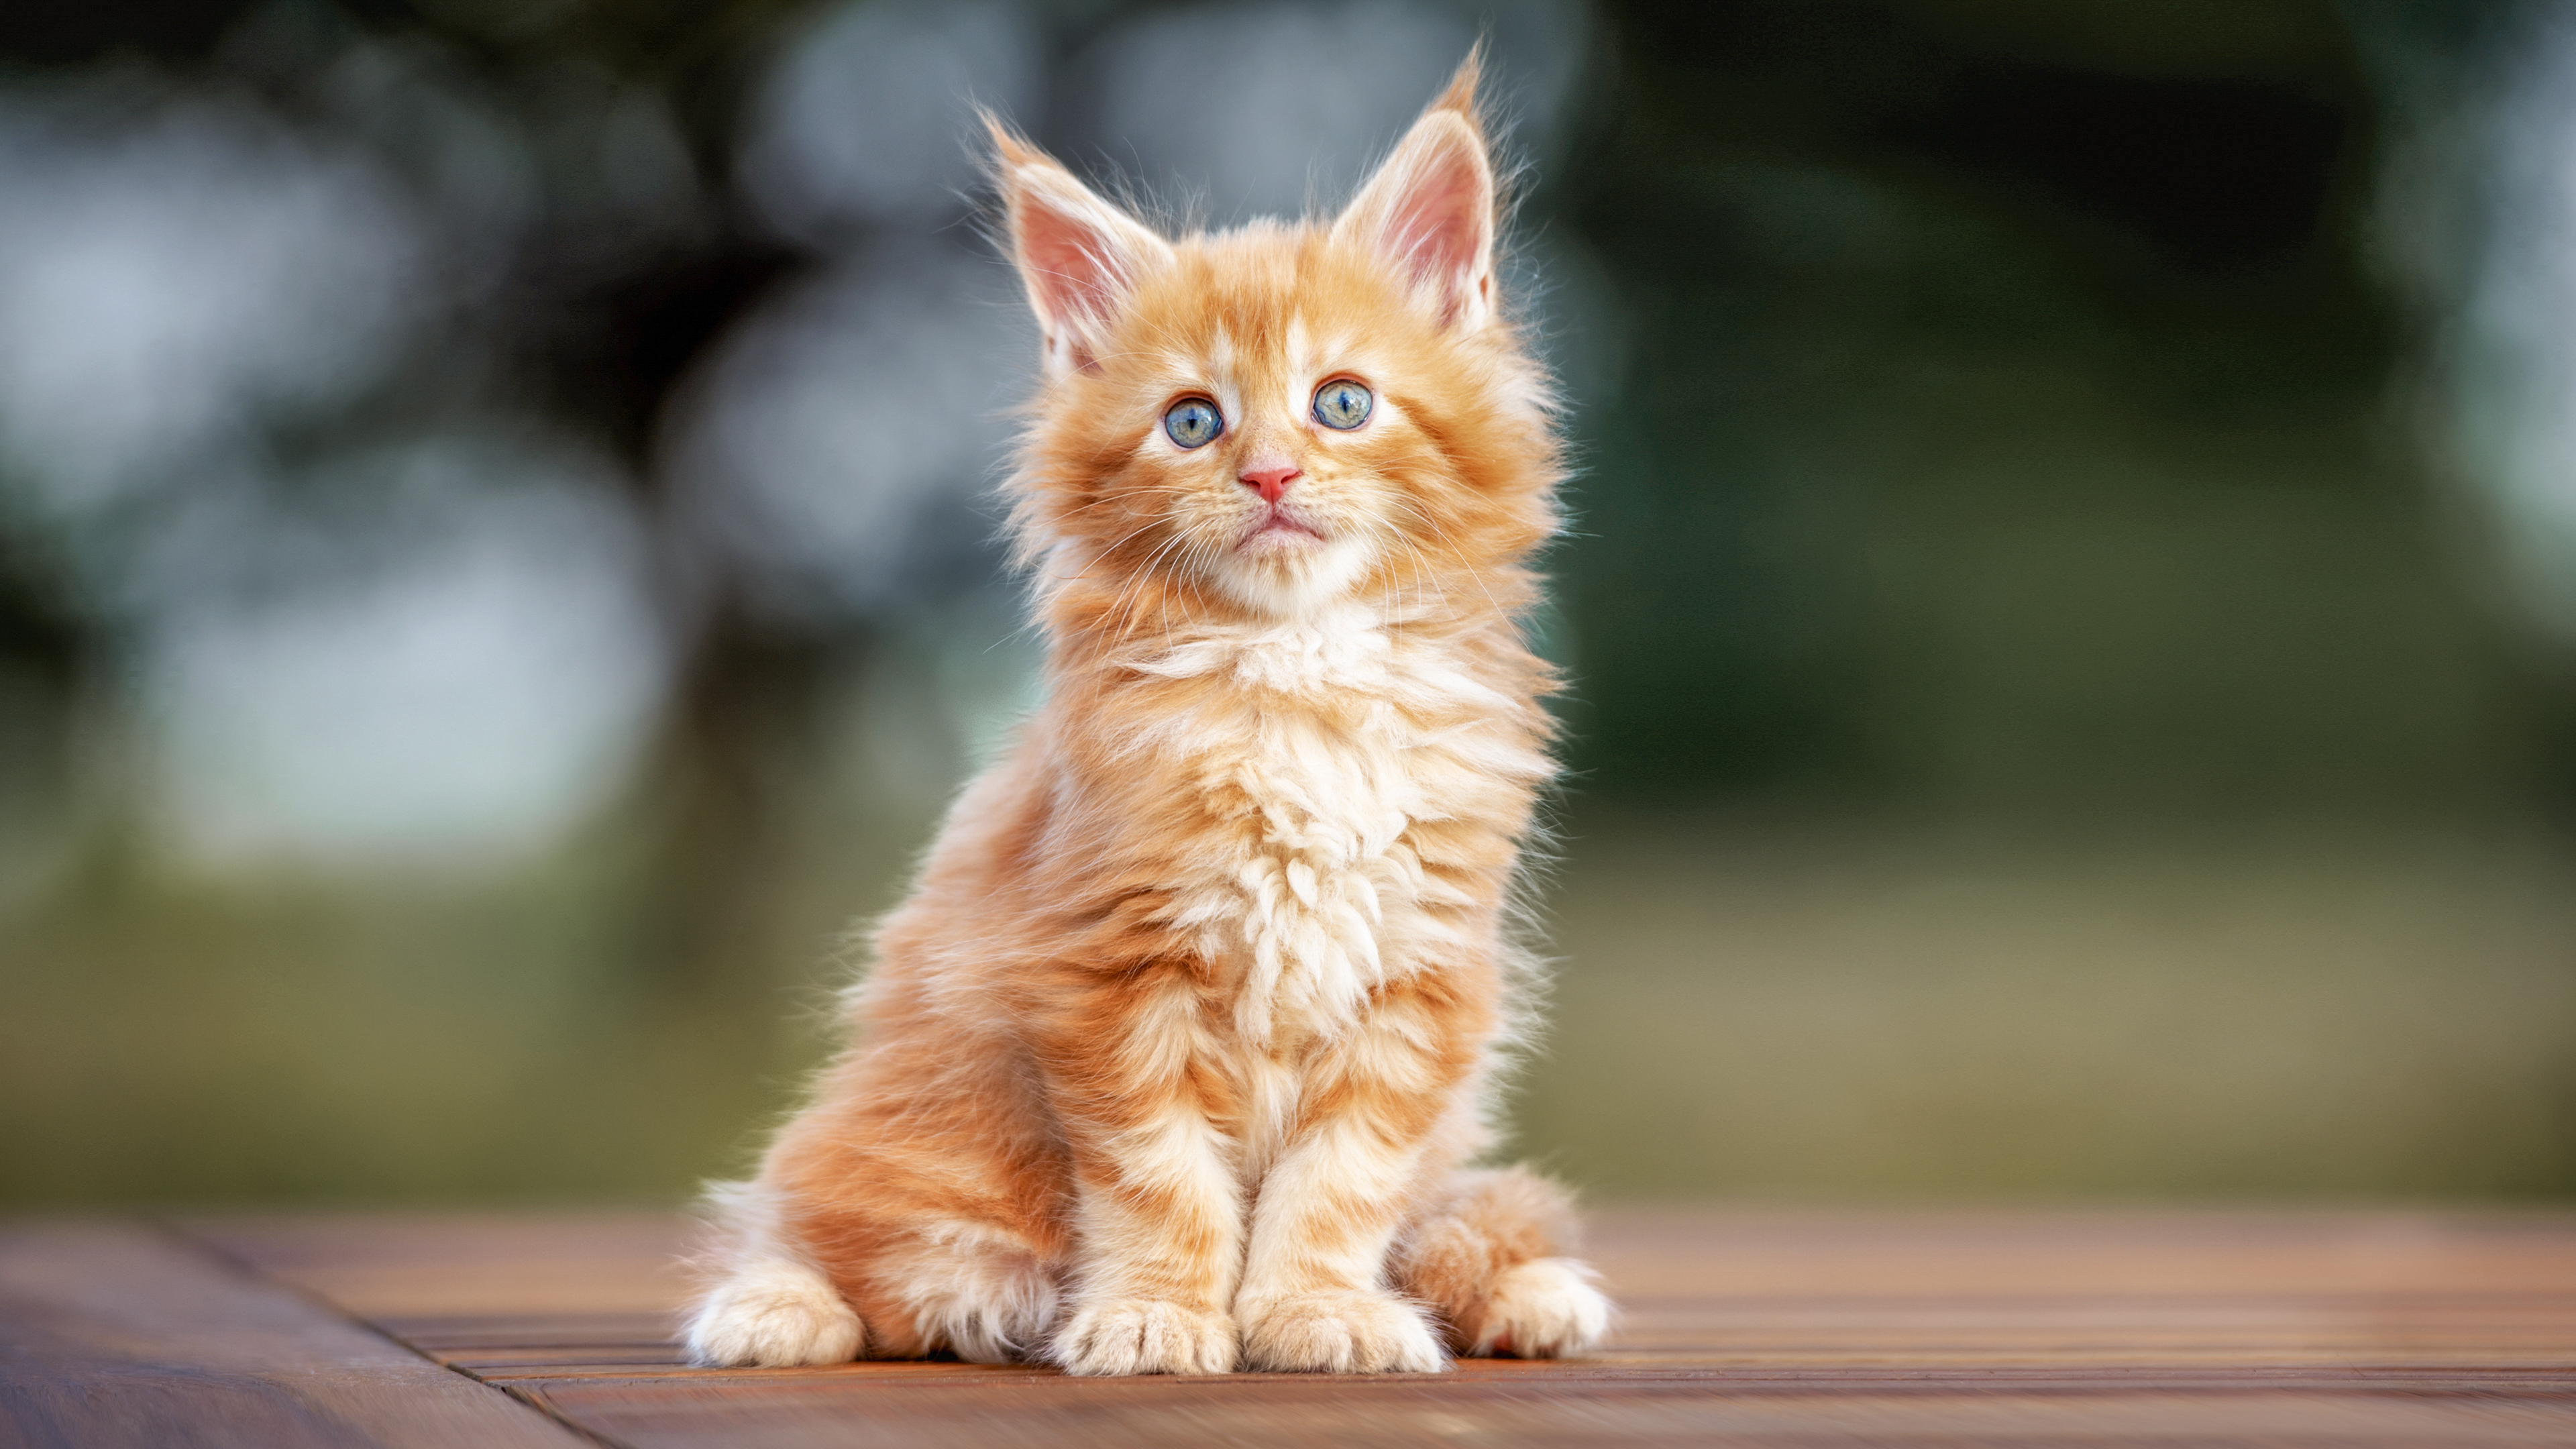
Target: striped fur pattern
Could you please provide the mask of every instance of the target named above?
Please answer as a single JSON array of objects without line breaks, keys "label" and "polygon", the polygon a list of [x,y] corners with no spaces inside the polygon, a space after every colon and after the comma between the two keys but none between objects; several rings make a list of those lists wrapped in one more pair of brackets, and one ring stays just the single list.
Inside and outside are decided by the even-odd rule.
[{"label": "striped fur pattern", "polygon": [[[1560,459],[1547,382],[1495,295],[1496,188],[1470,62],[1339,218],[1167,239],[998,126],[993,135],[1013,250],[1044,332],[1044,376],[1015,479],[1015,528],[1049,646],[1047,701],[1006,756],[956,801],[910,899],[878,926],[873,973],[848,999],[854,1040],[770,1147],[755,1181],[720,1189],[724,1255],[687,1335],[701,1363],[780,1365],[949,1353],[971,1361],[1048,1360],[1078,1374],[1440,1370],[1452,1354],[1579,1354],[1602,1335],[1609,1307],[1569,1248],[1566,1194],[1528,1171],[1472,1168],[1494,1139],[1486,1105],[1527,972],[1508,936],[1508,895],[1549,762],[1548,673],[1520,636],[1538,587],[1527,560],[1554,531]],[[1340,431],[1314,417],[1317,388],[1347,378],[1375,397],[1365,425]],[[1187,397],[1215,405],[1225,431],[1195,449],[1173,442],[1163,415]]]}]

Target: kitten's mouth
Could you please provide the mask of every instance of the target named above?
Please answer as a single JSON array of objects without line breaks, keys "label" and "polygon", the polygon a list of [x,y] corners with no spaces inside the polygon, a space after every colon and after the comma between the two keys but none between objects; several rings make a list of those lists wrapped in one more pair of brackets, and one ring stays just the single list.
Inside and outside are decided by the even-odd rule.
[{"label": "kitten's mouth", "polygon": [[1240,546],[1244,549],[1294,547],[1323,542],[1325,537],[1320,529],[1291,514],[1283,507],[1272,504],[1246,533]]}]

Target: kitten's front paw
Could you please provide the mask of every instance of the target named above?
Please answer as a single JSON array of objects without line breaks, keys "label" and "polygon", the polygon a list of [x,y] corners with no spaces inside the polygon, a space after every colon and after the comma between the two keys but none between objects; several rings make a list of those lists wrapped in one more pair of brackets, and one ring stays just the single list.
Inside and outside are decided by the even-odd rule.
[{"label": "kitten's front paw", "polygon": [[1421,1309],[1382,1292],[1339,1291],[1291,1295],[1240,1305],[1244,1324],[1244,1353],[1250,1367],[1263,1370],[1341,1372],[1440,1372],[1446,1365],[1432,1327]]},{"label": "kitten's front paw", "polygon": [[1594,1286],[1589,1266],[1568,1258],[1544,1258],[1521,1263],[1497,1274],[1472,1351],[1477,1356],[1511,1355],[1527,1359],[1560,1357],[1583,1353],[1596,1346],[1608,1328],[1609,1300]]},{"label": "kitten's front paw", "polygon": [[1117,1299],[1080,1306],[1056,1339],[1052,1355],[1068,1374],[1080,1375],[1120,1375],[1158,1373],[1222,1374],[1234,1370],[1237,1351],[1236,1327],[1230,1317],[1165,1300]]},{"label": "kitten's front paw", "polygon": [[745,1264],[707,1296],[687,1327],[686,1342],[691,1360],[701,1365],[779,1367],[844,1363],[856,1358],[864,1338],[862,1322],[823,1275],[802,1263],[766,1258]]}]

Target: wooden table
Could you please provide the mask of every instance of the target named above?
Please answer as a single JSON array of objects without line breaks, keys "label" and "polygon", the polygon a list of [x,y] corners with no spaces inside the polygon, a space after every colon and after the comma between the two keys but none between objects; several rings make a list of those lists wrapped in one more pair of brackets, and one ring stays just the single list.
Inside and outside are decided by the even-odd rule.
[{"label": "wooden table", "polygon": [[766,1372],[681,1368],[671,1338],[684,1227],[664,1213],[404,1215],[0,1224],[0,1446],[662,1446],[1469,1445],[2576,1445],[2576,1216],[2559,1213],[2307,1212],[1896,1212],[1672,1209],[1598,1213],[1593,1248],[1626,1312],[1611,1348],[1579,1363],[1471,1362],[1440,1376],[1070,1380],[1046,1370],[928,1362]]}]

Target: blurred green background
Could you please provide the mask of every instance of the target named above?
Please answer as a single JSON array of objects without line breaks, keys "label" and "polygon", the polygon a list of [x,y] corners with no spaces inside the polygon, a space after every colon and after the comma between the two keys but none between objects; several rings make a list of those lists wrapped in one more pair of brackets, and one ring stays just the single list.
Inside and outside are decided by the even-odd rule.
[{"label": "blurred green background", "polygon": [[1088,173],[1220,221],[1339,194],[1482,33],[1524,171],[1513,272],[1568,393],[1581,467],[1542,640],[1576,679],[1547,913],[1559,961],[1552,1034],[1520,1080],[1521,1149],[1602,1195],[2565,1197],[2576,1167],[2576,12],[2544,4],[1775,0],[1683,5],[1320,0],[734,1],[289,0],[41,4],[0,22],[0,1204],[675,1199],[745,1161],[822,1051],[848,923],[890,903],[948,792],[1031,698],[1033,655],[995,548],[992,482],[1034,348],[986,235],[965,107],[992,103]]}]

